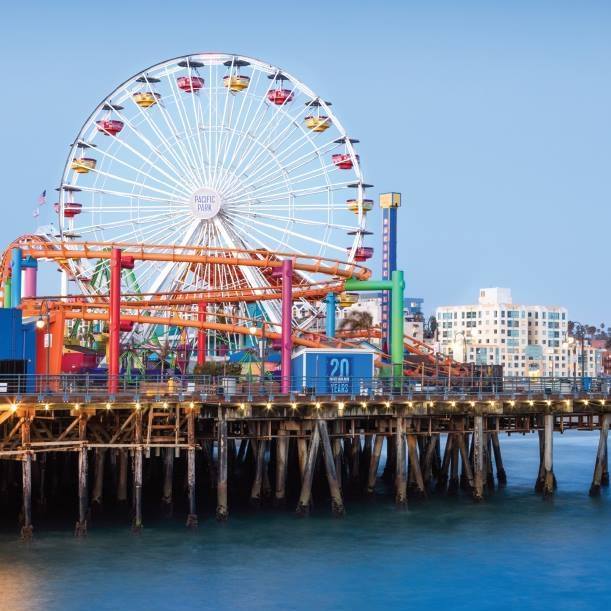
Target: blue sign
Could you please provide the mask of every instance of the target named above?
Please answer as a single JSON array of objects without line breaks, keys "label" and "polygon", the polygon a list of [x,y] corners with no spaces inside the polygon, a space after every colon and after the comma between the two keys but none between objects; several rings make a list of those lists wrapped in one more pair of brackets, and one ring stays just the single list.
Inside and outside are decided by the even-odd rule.
[{"label": "blue sign", "polygon": [[371,387],[373,375],[373,352],[364,350],[329,350],[305,349],[293,356],[292,367],[292,383],[293,391],[300,392],[311,392],[322,395],[365,394]]}]

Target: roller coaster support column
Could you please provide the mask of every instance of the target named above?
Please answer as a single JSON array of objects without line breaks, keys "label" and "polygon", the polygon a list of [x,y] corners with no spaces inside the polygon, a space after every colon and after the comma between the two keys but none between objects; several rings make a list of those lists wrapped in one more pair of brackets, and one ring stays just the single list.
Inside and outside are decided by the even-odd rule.
[{"label": "roller coaster support column", "polygon": [[335,293],[328,293],[325,300],[326,304],[326,335],[329,339],[335,337],[336,327],[336,297]]},{"label": "roller coaster support column", "polygon": [[116,394],[118,387],[119,366],[120,352],[120,312],[121,290],[121,249],[117,248],[113,248],[111,252],[110,267],[110,295],[109,330],[108,374],[108,391],[110,395]]},{"label": "roller coaster support column", "polygon": [[390,348],[393,373],[394,377],[400,377],[402,373],[404,350],[403,340],[404,336],[403,319],[403,307],[405,283],[403,271],[397,270],[392,271],[390,280],[373,281],[369,280],[365,281],[361,281],[353,279],[348,279],[345,283],[345,291],[383,291],[387,290],[391,291],[391,344]]},{"label": "roller coaster support column", "polygon": [[292,339],[292,306],[293,302],[292,293],[293,269],[293,263],[291,259],[283,259],[281,269],[282,291],[281,332],[281,392],[289,394],[291,387],[291,373]]},{"label": "roller coaster support column", "polygon": [[[200,327],[197,334],[197,365],[203,365],[206,357],[206,331]],[[203,301],[198,303],[198,322],[205,322],[207,317],[207,303]]]},{"label": "roller coaster support column", "polygon": [[15,308],[20,305],[21,297],[21,282],[22,260],[22,253],[21,248],[17,247],[12,248],[11,269],[11,307]]}]

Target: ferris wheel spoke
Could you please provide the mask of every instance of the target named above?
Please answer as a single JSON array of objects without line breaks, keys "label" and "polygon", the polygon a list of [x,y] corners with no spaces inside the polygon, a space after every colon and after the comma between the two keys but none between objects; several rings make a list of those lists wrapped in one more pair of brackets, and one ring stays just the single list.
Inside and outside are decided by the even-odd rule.
[{"label": "ferris wheel spoke", "polygon": [[[247,99],[249,100],[249,109],[244,118],[244,123],[239,132],[248,134],[255,133],[260,133],[260,126],[269,108],[266,102],[266,97],[271,88],[271,81],[263,95],[256,97],[247,91],[242,107],[244,106]],[[247,140],[243,137],[237,144],[226,167],[233,167],[236,158],[243,155],[242,149]],[[258,104],[248,124],[246,124],[253,102],[257,100]],[[238,131],[239,121],[236,125],[236,131]]]},{"label": "ferris wheel spoke", "polygon": [[[193,167],[189,159],[184,156],[179,156],[174,150],[171,143],[166,137],[151,117],[151,113],[136,104],[141,115],[152,130],[162,143],[165,149],[175,162],[183,171],[187,176],[190,172],[194,177]],[[166,121],[166,124],[173,134],[174,139],[178,144],[178,150],[184,153],[184,147],[182,147],[181,137],[179,133],[173,129]],[[162,109],[162,116],[165,111],[163,104],[159,104],[159,108]]]},{"label": "ferris wheel spoke", "polygon": [[[322,157],[337,147],[336,143],[330,142],[313,151],[311,150],[297,158],[291,161],[277,157],[269,160],[257,169],[253,174],[249,175],[248,180],[242,182],[241,191],[246,192],[256,184],[258,188],[276,182],[283,174],[288,175],[304,166],[320,161],[320,165],[329,170],[334,171],[337,169],[333,163],[325,163]],[[229,195],[234,196],[239,190],[235,190]],[[308,143],[303,141],[301,147]],[[267,168],[271,165],[271,169]]]},{"label": "ferris wheel spoke", "polygon": [[[297,127],[297,119],[303,114],[303,110],[296,104],[296,111],[292,114],[285,111],[282,112],[272,113],[267,123],[262,128],[259,120],[257,127],[257,133],[266,134],[272,134],[274,129],[274,124],[277,124],[280,119],[284,118],[287,124],[273,140],[267,143],[267,148],[271,149],[275,147],[274,143],[277,138],[283,135],[290,130]],[[252,143],[244,152],[239,154],[242,160],[249,160],[251,154],[254,149],[254,144]],[[249,171],[250,166],[256,162],[255,158],[243,168],[239,164],[236,169],[236,173],[240,174],[244,174]],[[265,115],[261,115],[262,120]]]},{"label": "ferris wheel spoke", "polygon": [[[301,183],[306,183],[316,178],[324,176],[327,180],[327,186],[332,187],[328,180],[328,172],[336,169],[332,166],[321,166],[316,168],[295,176],[289,176],[284,178],[284,182],[290,182],[291,188],[291,192],[296,192],[295,186]],[[259,195],[273,195],[282,187],[278,185],[280,179],[280,175],[276,180],[266,182],[256,187],[252,187],[248,193],[248,197],[254,199],[259,199]],[[232,204],[237,196],[235,195],[228,199],[228,203]],[[273,186],[265,191],[265,187],[271,184]]]},{"label": "ferris wheel spoke", "polygon": [[248,212],[243,211],[239,215],[251,218],[260,218],[287,223],[288,224],[297,224],[306,226],[321,227],[328,227],[343,231],[350,231],[353,227],[348,225],[344,225],[328,222],[319,221],[311,219],[305,219],[292,216],[288,217],[289,218],[283,216],[260,213],[258,211]]},{"label": "ferris wheel spoke", "polygon": [[[190,95],[191,100],[197,136],[197,146],[199,154],[200,168],[206,184],[210,183],[211,178],[209,170],[209,160],[205,160],[204,154],[205,142],[206,137],[205,132],[202,128],[203,121],[203,109],[201,103],[201,96]],[[193,71],[189,63],[189,75],[193,78]]]},{"label": "ferris wheel spoke", "polygon": [[329,248],[339,252],[345,253],[345,248],[321,239],[316,238],[312,236],[301,233],[287,227],[279,227],[273,224],[263,222],[251,217],[248,221],[247,226],[254,225],[278,232],[285,233],[304,241],[313,243],[325,248]]},{"label": "ferris wheel spoke", "polygon": [[98,175],[104,176],[106,178],[127,184],[154,192],[162,195],[166,195],[173,198],[177,195],[175,192],[169,192],[162,189],[157,188],[135,180],[121,177],[117,175],[97,169],[94,169],[91,171]]},{"label": "ferris wheel spoke", "polygon": [[[184,181],[180,181],[172,177],[170,178],[174,184],[174,186],[146,172],[140,168],[138,168],[128,163],[116,156],[102,149],[97,149],[96,154],[100,153],[103,157],[111,159],[112,161],[132,170],[138,175],[141,175],[154,181],[157,183],[170,189],[174,189],[177,187],[183,191],[187,196],[189,193],[185,188]],[[147,164],[150,168],[155,169],[155,167],[150,160],[147,160]]]},{"label": "ferris wheel spoke", "polygon": [[90,187],[82,185],[79,185],[79,189],[82,191],[96,194],[111,195],[122,198],[157,202],[177,204],[184,206],[186,204],[186,200],[182,199],[173,199],[154,197],[156,196],[143,195],[131,192],[120,191],[104,188]]},{"label": "ferris wheel spoke", "polygon": [[[180,165],[182,172],[165,157],[160,149],[147,137],[133,125],[132,121],[119,111],[115,111],[117,115],[135,136],[152,152],[157,155],[157,159],[164,163],[164,165],[178,177],[184,177],[184,173],[191,174],[195,177],[193,170],[186,165]],[[113,142],[118,142],[125,143],[124,138],[115,138]],[[176,143],[179,147],[181,142],[178,139]]]},{"label": "ferris wheel spoke", "polygon": [[[187,179],[171,165],[170,168],[174,174],[170,174],[162,168],[157,165],[153,166],[151,161],[148,157],[144,155],[134,147],[122,139],[116,139],[113,141],[125,148],[140,159],[146,164],[155,168],[155,170],[168,179],[174,182],[179,182]],[[154,148],[151,152],[159,157],[158,152]],[[195,183],[191,183],[192,187]],[[103,149],[99,148],[100,152]]]},{"label": "ferris wheel spoke", "polygon": [[[178,93],[175,80],[168,77],[168,81],[170,84],[170,88],[176,107],[180,122],[186,135],[190,135],[195,134],[188,118],[188,114],[185,108],[182,97]],[[193,166],[195,175],[200,184],[205,180],[201,172],[201,168],[197,162],[196,156],[190,136],[186,139],[188,147],[188,156]]]},{"label": "ferris wheel spoke", "polygon": [[[216,139],[215,147],[214,166],[212,181],[212,188],[218,188],[218,178],[220,163],[221,150],[225,136],[224,128],[225,126],[225,119],[227,114],[228,106],[231,106],[230,114],[232,112],[234,96],[233,97],[228,86],[225,92],[223,106],[223,111],[220,125],[221,127],[219,134]],[[233,57],[229,69],[229,74],[233,73],[235,59]],[[231,104],[229,104],[229,97],[233,98]]]}]

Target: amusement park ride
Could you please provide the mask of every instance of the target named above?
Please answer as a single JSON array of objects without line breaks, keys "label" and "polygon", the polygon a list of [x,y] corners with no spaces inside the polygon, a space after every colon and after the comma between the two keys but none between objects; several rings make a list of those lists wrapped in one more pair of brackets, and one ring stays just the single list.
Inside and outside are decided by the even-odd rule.
[{"label": "amusement park ride", "polygon": [[[403,273],[396,269],[396,213],[401,200],[397,193],[384,196],[384,279],[374,282],[365,264],[373,257],[373,247],[365,245],[367,215],[373,208],[355,145],[328,103],[289,73],[255,59],[230,54],[204,53],[167,60],[134,75],[101,101],[82,126],[71,147],[58,190],[57,224],[17,238],[4,252],[1,265],[4,308],[17,308],[36,328],[35,367],[21,373],[51,375],[92,370],[107,375],[111,395],[122,375],[140,375],[160,367],[185,374],[207,362],[222,363],[236,354],[257,353],[257,343],[269,342],[281,355],[278,376],[282,392],[289,392],[292,348],[351,350],[374,338],[375,363],[379,376],[466,375],[467,369],[403,333]],[[342,334],[335,331],[336,310],[356,303],[359,291],[385,291],[384,327]],[[56,295],[39,295],[36,275],[45,268],[60,270],[61,285]],[[325,317],[324,331],[315,323]]]}]

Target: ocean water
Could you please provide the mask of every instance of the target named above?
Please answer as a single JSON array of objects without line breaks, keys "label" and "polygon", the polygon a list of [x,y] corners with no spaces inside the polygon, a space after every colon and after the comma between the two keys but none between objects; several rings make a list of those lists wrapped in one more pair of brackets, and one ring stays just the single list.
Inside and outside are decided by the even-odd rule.
[{"label": "ocean water", "polygon": [[69,528],[36,530],[32,544],[19,542],[15,528],[0,527],[0,611],[69,610],[322,609],[611,609],[611,495],[606,489],[597,500],[588,496],[597,442],[596,434],[570,432],[555,436],[554,458],[558,489],[554,500],[544,501],[532,491],[539,461],[536,436],[501,438],[509,486],[478,505],[465,498],[436,498],[411,506],[407,512],[397,511],[390,498],[380,497],[371,502],[348,503],[345,519],[333,519],[326,506],[318,508],[309,519],[298,519],[289,511],[266,510],[233,514],[227,524],[217,524],[211,516],[200,516],[200,529],[189,533],[180,521],[146,524],[141,536],[132,535],[127,526],[91,527],[88,538],[76,541]]}]

